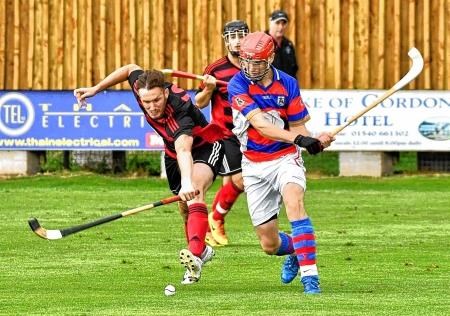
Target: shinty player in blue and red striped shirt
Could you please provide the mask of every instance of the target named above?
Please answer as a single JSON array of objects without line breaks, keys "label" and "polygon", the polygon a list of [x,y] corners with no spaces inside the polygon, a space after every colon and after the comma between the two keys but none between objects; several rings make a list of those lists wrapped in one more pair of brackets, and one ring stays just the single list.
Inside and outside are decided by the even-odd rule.
[{"label": "shinty player in blue and red striped shirt", "polygon": [[[185,266],[186,270],[182,280],[182,284],[191,284],[197,282],[200,278],[203,264],[211,260],[214,255],[214,250],[205,244],[205,236],[208,228],[207,209],[205,202],[206,192],[213,182],[220,168],[223,157],[222,141],[216,141],[224,136],[220,129],[208,123],[202,113],[192,103],[186,92],[172,84],[165,82],[163,73],[156,70],[143,71],[138,65],[130,64],[117,69],[96,85],[92,87],[75,89],[74,93],[81,105],[88,98],[114,85],[128,80],[137,101],[149,125],[163,138],[165,146],[165,166],[170,188],[174,194],[179,195],[186,206],[182,209],[186,211],[183,215],[185,223],[185,230],[188,248],[180,250],[180,262]],[[195,195],[197,189],[200,193]]]},{"label": "shinty player in blue and red striped shirt", "polygon": [[[271,66],[274,58],[274,46],[272,38],[261,31],[248,34],[241,43],[240,56],[241,71],[233,77],[228,86],[229,99],[233,109],[234,132],[239,138],[243,154],[242,169],[250,216],[262,248],[269,255],[287,256],[282,268],[281,279],[283,283],[290,283],[300,274],[305,293],[310,294],[320,293],[318,272],[316,262],[316,245],[313,225],[305,210],[303,201],[306,181],[300,147],[306,148],[310,154],[318,154],[335,139],[329,134],[324,132],[316,138],[311,138],[304,124],[309,120],[309,115],[306,107],[302,100],[296,79]],[[277,222],[282,200],[292,228],[292,235],[279,231]]]},{"label": "shinty player in blue and red striped shirt", "polygon": [[213,246],[217,244],[224,245],[228,245],[228,237],[224,229],[225,217],[231,209],[237,199],[244,189],[241,168],[242,153],[240,151],[240,145],[238,139],[232,132],[233,126],[232,109],[228,99],[228,92],[226,86],[216,86],[216,79],[228,82],[234,75],[240,71],[239,57],[240,41],[250,32],[246,22],[239,20],[233,20],[225,24],[222,35],[226,47],[228,51],[227,55],[215,61],[206,67],[204,74],[205,79],[201,84],[195,98],[197,107],[202,108],[206,107],[211,100],[211,110],[212,122],[222,127],[225,132],[224,145],[224,159],[219,174],[223,176],[223,185],[217,192],[213,201],[212,210],[208,217],[210,228],[210,232],[207,233],[207,243]]}]

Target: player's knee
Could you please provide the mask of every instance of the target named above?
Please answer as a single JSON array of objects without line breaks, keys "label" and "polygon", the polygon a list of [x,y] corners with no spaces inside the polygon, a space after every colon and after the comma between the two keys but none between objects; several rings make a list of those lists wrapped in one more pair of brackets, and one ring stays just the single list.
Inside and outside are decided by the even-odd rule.
[{"label": "player's knee", "polygon": [[304,195],[304,190],[301,186],[296,183],[288,183],[284,186],[282,194],[283,198],[283,201],[285,205],[291,203],[297,203],[299,202],[303,203]]},{"label": "player's knee", "polygon": [[202,179],[200,180],[196,179],[194,180],[193,181],[193,185],[198,191],[199,189],[199,194],[194,197],[196,198],[194,198],[197,202],[204,201],[206,193],[210,186],[212,182],[212,178],[211,180],[207,179]]},{"label": "player's knee", "polygon": [[187,202],[188,205],[190,205],[198,203],[205,203],[205,198],[204,200],[203,196],[199,196],[202,194],[197,195],[194,199],[193,199]]},{"label": "player's knee", "polygon": [[[196,190],[198,190],[198,194],[195,195],[194,199],[188,202],[194,202],[197,203],[204,202],[207,190],[207,187],[200,183],[194,183],[193,185]],[[190,203],[188,203],[189,206]]]},{"label": "player's knee", "polygon": [[304,212],[304,204],[303,199],[293,198],[289,198],[291,199],[285,199],[284,202],[285,208],[288,210],[297,210],[301,212]]},{"label": "player's knee", "polygon": [[283,202],[287,211],[298,212],[303,213],[304,211],[303,191],[299,190],[300,189],[296,186],[291,186],[288,188],[289,185],[287,185],[283,195]]},{"label": "player's knee", "polygon": [[244,186],[242,174],[241,173],[239,174],[240,176],[233,177],[232,181],[233,181],[234,186],[241,191],[244,191]]}]

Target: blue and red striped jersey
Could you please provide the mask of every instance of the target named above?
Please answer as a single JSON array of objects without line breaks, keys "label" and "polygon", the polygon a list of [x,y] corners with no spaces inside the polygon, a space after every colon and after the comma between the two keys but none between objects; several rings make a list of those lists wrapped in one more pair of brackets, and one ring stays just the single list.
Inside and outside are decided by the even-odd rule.
[{"label": "blue and red striped jersey", "polygon": [[285,130],[289,130],[289,124],[295,125],[304,123],[309,120],[309,116],[308,111],[301,97],[298,83],[295,79],[283,72],[272,67],[273,73],[273,81],[269,86],[264,87],[249,80],[240,72],[233,77],[228,86],[229,101],[233,110],[233,120],[235,128],[232,130],[238,137],[241,143],[241,150],[245,156],[252,161],[268,161],[297,151],[296,146],[292,144],[274,140],[264,137],[254,128],[249,123],[248,119],[253,111],[257,110],[261,110],[264,116],[275,125]]}]

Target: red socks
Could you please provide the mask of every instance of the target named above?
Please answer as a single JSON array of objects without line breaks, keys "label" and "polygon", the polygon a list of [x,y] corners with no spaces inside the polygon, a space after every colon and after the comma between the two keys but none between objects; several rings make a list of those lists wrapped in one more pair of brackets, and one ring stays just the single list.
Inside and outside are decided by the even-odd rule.
[{"label": "red socks", "polygon": [[213,214],[213,218],[218,221],[224,221],[225,216],[231,208],[242,191],[235,186],[232,181],[231,181],[226,184],[217,192],[214,200],[212,206]]},{"label": "red socks", "polygon": [[189,212],[187,224],[188,248],[195,256],[200,257],[205,247],[205,239],[206,233],[208,229],[208,213],[206,205],[203,203],[196,203],[189,206]]}]

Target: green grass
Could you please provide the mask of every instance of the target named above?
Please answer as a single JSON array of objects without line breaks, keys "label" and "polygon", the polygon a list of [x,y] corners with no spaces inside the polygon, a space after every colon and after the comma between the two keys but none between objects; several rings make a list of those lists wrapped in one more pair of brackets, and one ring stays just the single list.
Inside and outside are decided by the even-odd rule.
[{"label": "green grass", "polygon": [[[140,151],[136,152],[127,152],[126,159],[125,174],[132,175],[144,175],[156,176],[160,174],[160,152],[145,152]],[[306,154],[302,156],[305,162],[309,174],[324,176],[339,176],[339,152],[334,152],[326,151],[321,154],[314,156]],[[394,166],[393,174],[410,174],[417,173],[417,152],[399,152],[399,160]],[[63,151],[48,151],[46,154],[46,162],[41,164],[41,168],[43,172],[59,172],[63,170]],[[91,164],[91,169],[84,167],[85,169],[104,174],[108,173],[112,173],[111,167],[103,163]],[[73,159],[69,166],[72,171],[79,171],[83,169]]]},{"label": "green grass", "polygon": [[[62,175],[40,176],[0,180],[0,315],[269,315],[446,315],[450,309],[450,176],[396,176],[385,178],[326,178],[309,180],[305,203],[317,231],[318,257],[323,293],[318,296],[304,296],[297,280],[289,285],[282,285],[278,279],[282,258],[267,256],[261,251],[247,214],[245,198],[241,198],[226,220],[231,246],[217,248],[216,258],[205,267],[201,282],[191,286],[182,286],[179,282],[184,271],[177,261],[178,251],[185,246],[181,220],[175,205],[165,206],[54,241],[46,241],[35,236],[28,227],[27,218],[35,215],[47,229],[57,229],[88,221],[151,202],[170,195],[165,182],[159,179],[106,177],[80,173]],[[178,288],[175,296],[165,297],[162,290],[169,282]],[[280,220],[282,230],[291,230],[283,213]],[[207,199],[212,201],[213,189]]]},{"label": "green grass", "polygon": [[[305,166],[307,166],[308,173],[316,175],[329,176],[339,176],[339,152],[332,152],[326,151],[321,154],[316,156],[308,155],[306,154],[302,156],[305,162]],[[394,174],[412,174],[417,173],[417,152],[400,152],[398,161],[394,164],[393,171]]]}]

